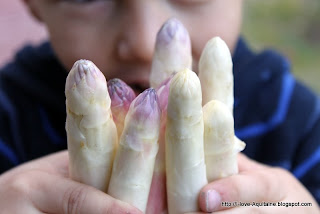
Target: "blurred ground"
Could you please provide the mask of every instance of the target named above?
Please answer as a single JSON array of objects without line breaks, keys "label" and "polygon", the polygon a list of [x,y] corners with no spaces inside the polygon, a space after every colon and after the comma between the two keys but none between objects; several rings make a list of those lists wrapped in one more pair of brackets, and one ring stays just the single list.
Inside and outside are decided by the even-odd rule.
[{"label": "blurred ground", "polygon": [[320,94],[320,21],[320,0],[270,0],[266,1],[256,0],[245,0],[243,33],[248,39],[256,50],[260,50],[264,48],[275,48],[288,57],[292,63],[293,71],[296,77],[307,84],[314,89]]},{"label": "blurred ground", "polygon": [[[266,1],[256,0],[245,0],[243,33],[250,42],[254,49],[259,50],[270,47],[278,50],[284,54],[291,60],[294,74],[301,80],[320,93],[320,69],[320,0],[270,0]],[[1,31],[0,42],[0,67],[12,58],[13,53],[24,44],[29,43],[35,44],[47,37],[44,27],[38,22],[29,16],[20,0],[0,0],[0,27]]]}]

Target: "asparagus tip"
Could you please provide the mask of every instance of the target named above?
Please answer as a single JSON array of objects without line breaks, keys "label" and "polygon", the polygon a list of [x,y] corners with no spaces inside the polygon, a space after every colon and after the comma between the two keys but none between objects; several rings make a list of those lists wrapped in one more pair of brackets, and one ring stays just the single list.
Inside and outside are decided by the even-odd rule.
[{"label": "asparagus tip", "polygon": [[104,76],[101,72],[95,65],[92,61],[83,59],[82,59],[75,62],[71,70],[68,75],[66,85],[66,89],[69,90],[75,86],[79,85],[83,80],[85,80],[88,86],[92,88],[94,88],[96,84],[96,81],[99,80],[105,81],[105,77]]},{"label": "asparagus tip", "polygon": [[160,43],[168,44],[173,40],[175,39],[182,42],[187,42],[189,41],[189,37],[188,32],[183,25],[178,19],[174,18],[171,18],[165,22],[161,28],[157,35],[157,42]]},{"label": "asparagus tip", "polygon": [[146,118],[153,119],[159,119],[161,114],[160,106],[158,97],[155,89],[151,88],[150,88],[148,89],[147,89],[136,97],[136,98],[133,102],[133,107],[135,110],[135,114],[137,117],[142,119],[148,117]]},{"label": "asparagus tip", "polygon": [[116,78],[115,78],[108,81],[108,89],[112,102],[111,104],[113,107],[118,106],[122,106],[127,104],[131,105],[129,104],[134,100],[135,96],[135,94],[132,88],[125,83],[125,82],[120,79]]}]

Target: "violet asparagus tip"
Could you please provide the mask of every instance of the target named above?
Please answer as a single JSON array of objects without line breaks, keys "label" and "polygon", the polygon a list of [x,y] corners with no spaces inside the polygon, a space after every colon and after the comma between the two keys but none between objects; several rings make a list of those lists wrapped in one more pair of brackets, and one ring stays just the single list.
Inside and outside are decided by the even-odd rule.
[{"label": "violet asparagus tip", "polygon": [[112,100],[111,105],[115,107],[116,106],[122,106],[127,104],[130,105],[130,104],[135,98],[136,97],[134,92],[132,88],[125,83],[125,82],[120,79],[116,78],[115,78],[108,81],[108,88],[109,94]]},{"label": "violet asparagus tip", "polygon": [[161,28],[157,35],[157,43],[161,43],[161,45],[166,44],[168,44],[175,39],[184,43],[186,43],[190,41],[188,32],[183,25],[178,19],[174,18],[171,18],[165,22]]},{"label": "violet asparagus tip", "polygon": [[99,80],[106,81],[104,76],[100,70],[96,67],[94,63],[89,60],[86,60],[82,59],[75,62],[71,70],[68,75],[66,85],[66,89],[69,90],[78,85],[85,79],[86,82],[89,87],[94,88],[96,84],[96,81]]}]

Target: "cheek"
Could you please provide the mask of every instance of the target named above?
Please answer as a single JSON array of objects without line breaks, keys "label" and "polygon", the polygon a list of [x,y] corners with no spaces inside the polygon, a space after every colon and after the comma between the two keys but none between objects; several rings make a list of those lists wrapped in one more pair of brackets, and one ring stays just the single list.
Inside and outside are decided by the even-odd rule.
[{"label": "cheek", "polygon": [[87,59],[93,61],[106,76],[109,69],[113,63],[113,59],[112,55],[113,51],[113,45],[114,43],[110,34],[110,32],[106,35],[102,27],[96,22],[95,24],[82,22],[81,25],[76,22],[68,21],[63,22],[57,27],[49,27],[50,31],[50,38],[53,48],[56,52],[57,56],[67,70],[71,69],[75,61],[82,59]]},{"label": "cheek", "polygon": [[112,5],[104,1],[94,4],[91,6],[79,6],[61,1],[41,1],[41,17],[46,24],[48,29],[52,46],[58,58],[67,70],[70,70],[76,60],[87,59],[92,61],[103,71],[107,71],[109,66],[113,64],[111,57],[114,43],[113,38],[115,38],[114,32],[110,31],[110,27],[109,27],[107,32],[107,26],[111,26],[113,25],[107,21],[109,16],[112,16]]},{"label": "cheek", "polygon": [[190,34],[192,45],[193,66],[193,69],[197,74],[198,70],[198,63],[200,59],[203,50],[207,42],[212,38],[216,36],[220,37],[225,41],[228,46],[230,50],[231,54],[233,53],[238,39],[239,33],[239,31],[235,29],[229,30],[228,32],[222,31],[226,29],[220,30],[217,26],[216,31],[198,31],[203,33],[200,34],[196,33],[195,35],[191,34]]},{"label": "cheek", "polygon": [[[58,57],[63,64],[67,69],[70,69],[75,61],[81,59],[87,59],[93,61],[98,67],[105,66],[102,62],[107,60],[110,53],[109,46],[106,41],[100,38],[99,34],[95,34],[95,31],[92,32],[92,29],[79,29],[74,27],[67,30],[50,32],[52,45]],[[85,33],[90,32],[92,33]]]},{"label": "cheek", "polygon": [[[198,62],[200,58],[203,49],[208,41],[212,38],[216,36],[220,37],[225,41],[229,48],[231,53],[233,53],[239,36],[241,24],[241,6],[239,6],[238,9],[223,10],[223,12],[219,12],[219,10],[213,10],[216,12],[207,13],[203,13],[203,15],[197,19],[190,20],[186,25],[190,34],[192,44],[193,66],[193,70],[197,72],[198,68]],[[206,20],[205,22],[202,20]],[[205,24],[198,24],[203,23]]]}]

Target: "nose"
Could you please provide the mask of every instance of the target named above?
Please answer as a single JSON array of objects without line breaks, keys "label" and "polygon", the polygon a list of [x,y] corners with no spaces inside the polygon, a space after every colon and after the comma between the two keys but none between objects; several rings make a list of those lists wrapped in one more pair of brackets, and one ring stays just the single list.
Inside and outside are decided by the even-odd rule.
[{"label": "nose", "polygon": [[121,17],[119,35],[117,43],[117,54],[121,60],[147,62],[151,62],[154,50],[156,35],[161,26],[169,16],[161,6],[161,4],[155,4],[154,1],[144,0],[128,0],[123,6]]}]

